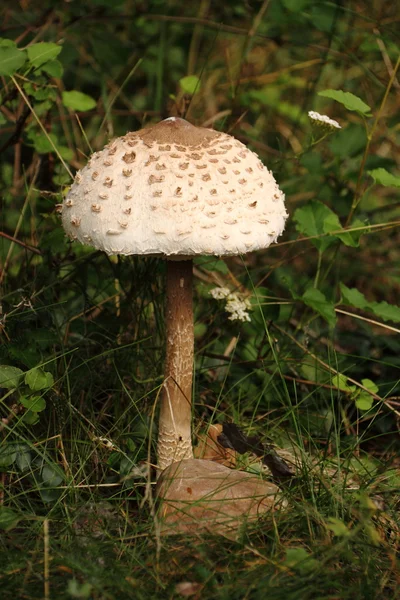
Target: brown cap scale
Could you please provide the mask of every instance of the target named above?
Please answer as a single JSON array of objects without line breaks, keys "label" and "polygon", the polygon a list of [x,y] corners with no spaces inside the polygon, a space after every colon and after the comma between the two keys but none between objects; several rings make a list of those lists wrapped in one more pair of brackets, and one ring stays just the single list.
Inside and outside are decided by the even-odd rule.
[{"label": "brown cap scale", "polygon": [[282,233],[287,215],[284,205],[284,197],[271,173],[254,153],[232,136],[192,125],[182,119],[172,117],[150,127],[128,134],[109,143],[103,150],[92,155],[88,163],[76,176],[62,207],[63,227],[71,238],[111,254],[158,255],[175,259],[168,262],[166,321],[167,346],[164,384],[161,403],[158,450],[158,465],[161,470],[173,462],[192,457],[191,430],[191,398],[193,355],[192,270],[191,257],[195,255],[235,255],[268,247]]}]

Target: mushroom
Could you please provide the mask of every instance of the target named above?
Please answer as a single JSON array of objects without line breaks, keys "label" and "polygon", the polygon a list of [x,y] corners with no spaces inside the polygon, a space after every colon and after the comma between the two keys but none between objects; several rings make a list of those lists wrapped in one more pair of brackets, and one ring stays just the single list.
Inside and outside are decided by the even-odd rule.
[{"label": "mushroom", "polygon": [[[191,398],[194,345],[192,300],[192,257],[196,255],[237,255],[268,247],[282,233],[287,215],[284,205],[284,196],[271,173],[254,153],[232,136],[209,129],[194,126],[182,119],[174,117],[111,141],[102,151],[94,153],[85,167],[78,172],[62,207],[62,224],[71,238],[111,254],[159,256],[167,259],[166,320],[166,340],[165,378],[161,398],[157,454],[159,473],[178,461],[193,460],[191,433]],[[177,476],[176,470],[168,472],[165,481]]]}]

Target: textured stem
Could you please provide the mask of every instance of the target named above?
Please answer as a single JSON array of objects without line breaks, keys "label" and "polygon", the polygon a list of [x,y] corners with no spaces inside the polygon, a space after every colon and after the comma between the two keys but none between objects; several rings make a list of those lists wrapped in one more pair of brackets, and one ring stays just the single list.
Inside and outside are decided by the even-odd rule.
[{"label": "textured stem", "polygon": [[191,438],[191,400],[193,371],[194,339],[192,296],[192,260],[167,261],[166,337],[167,341],[165,368],[165,378],[162,392],[159,429],[158,448],[158,468],[160,472],[174,462],[193,457]]}]

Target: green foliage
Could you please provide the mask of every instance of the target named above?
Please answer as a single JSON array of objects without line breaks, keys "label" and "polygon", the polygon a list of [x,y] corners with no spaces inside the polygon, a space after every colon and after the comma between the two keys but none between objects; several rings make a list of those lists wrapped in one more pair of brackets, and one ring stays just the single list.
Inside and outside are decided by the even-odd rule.
[{"label": "green foliage", "polygon": [[76,90],[66,91],[62,93],[62,99],[64,106],[72,110],[83,111],[88,111],[93,109],[96,105],[96,101],[88,95]]},{"label": "green foliage", "polygon": [[368,116],[372,109],[357,96],[349,92],[344,92],[340,90],[325,90],[318,92],[318,96],[329,98],[334,100],[343,105],[346,109],[351,111],[355,111],[362,115]]},{"label": "green foliage", "polygon": [[[0,46],[0,75],[11,76],[26,63],[26,53],[20,50],[15,46],[11,40],[2,40],[3,43]],[[10,42],[10,44],[4,44],[4,42]]]},{"label": "green foliage", "polygon": [[[280,2],[168,3],[163,0],[141,5],[118,0],[59,3],[47,0],[3,6],[5,39],[0,39],[0,181],[2,209],[1,236],[0,397],[0,595],[5,598],[44,598],[43,560],[49,558],[51,598],[176,598],[184,590],[204,600],[247,597],[256,600],[396,597],[399,577],[398,548],[398,400],[400,389],[398,198],[399,176],[396,84],[389,86],[400,50],[393,26],[397,15],[394,3],[372,4],[361,0],[355,12],[344,3],[285,0]],[[154,469],[159,401],[163,381],[165,262],[155,258],[113,257],[66,239],[56,211],[75,174],[109,140],[174,115],[233,135],[261,157],[285,193],[289,217],[284,235],[268,249],[238,257],[197,257],[194,262],[195,364],[193,395],[193,440],[212,423],[233,422],[289,459],[296,476],[291,486],[282,485],[283,506],[262,521],[242,530],[236,541],[210,535],[160,536]],[[215,302],[208,292],[222,285],[251,304],[250,322],[230,320],[225,301]],[[312,107],[340,122],[341,129],[315,131],[306,113]],[[239,466],[268,478],[262,465],[245,456]],[[217,197],[228,213],[230,180],[226,196]]]}]

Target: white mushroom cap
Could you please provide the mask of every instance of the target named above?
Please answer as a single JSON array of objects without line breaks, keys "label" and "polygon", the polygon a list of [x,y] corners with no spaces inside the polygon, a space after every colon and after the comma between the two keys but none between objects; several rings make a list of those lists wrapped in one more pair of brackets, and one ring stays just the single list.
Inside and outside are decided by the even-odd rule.
[{"label": "white mushroom cap", "polygon": [[62,207],[63,226],[70,237],[110,254],[177,255],[183,256],[202,255],[234,255],[268,247],[282,233],[287,215],[284,205],[284,196],[271,173],[254,153],[232,136],[209,129],[194,126],[180,118],[170,118],[150,127],[128,134],[111,142],[100,152],[94,153],[85,167],[79,171]]}]

